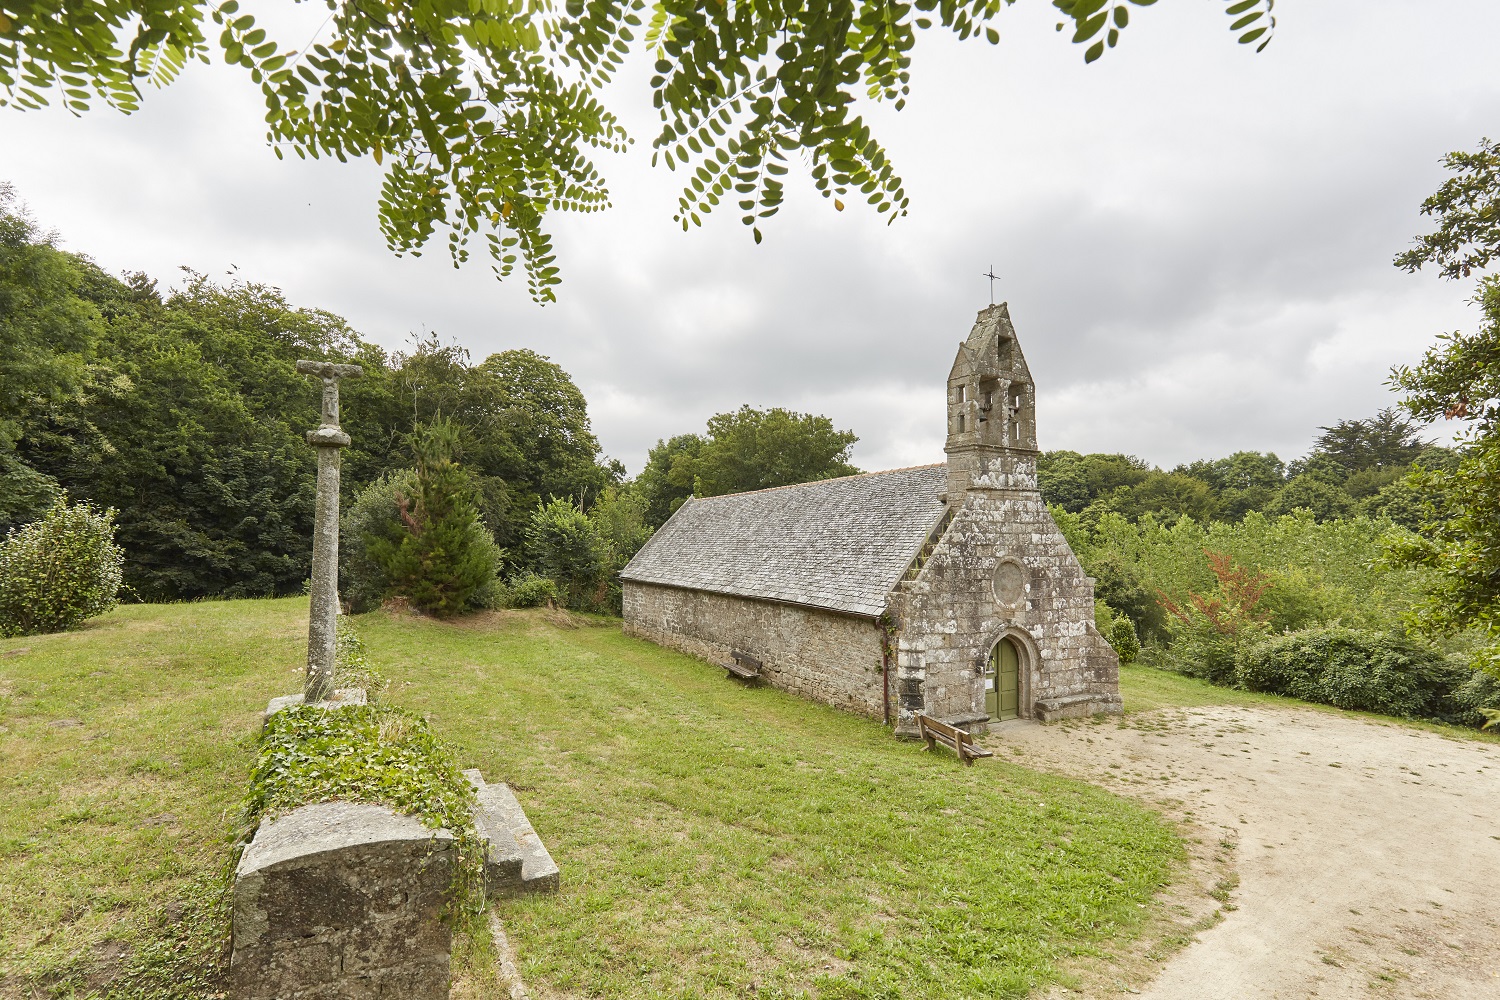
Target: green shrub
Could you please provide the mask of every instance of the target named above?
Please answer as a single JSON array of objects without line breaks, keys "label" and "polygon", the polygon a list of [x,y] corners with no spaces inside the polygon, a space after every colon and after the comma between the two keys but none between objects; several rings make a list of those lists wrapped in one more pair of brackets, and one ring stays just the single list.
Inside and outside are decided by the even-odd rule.
[{"label": "green shrub", "polygon": [[70,505],[64,493],[41,519],[19,530],[11,530],[0,544],[0,636],[26,635],[64,630],[114,608],[121,581],[124,552],[114,541],[114,510],[100,510],[87,503]]},{"label": "green shrub", "polygon": [[1237,668],[1248,651],[1269,636],[1269,627],[1263,623],[1251,620],[1239,622],[1232,630],[1195,607],[1187,605],[1181,618],[1169,619],[1172,641],[1168,652],[1173,669],[1190,676],[1199,677],[1221,686],[1235,686]]},{"label": "green shrub", "polygon": [[1129,616],[1116,610],[1103,600],[1095,599],[1095,623],[1098,630],[1115,650],[1121,663],[1131,663],[1137,659],[1141,651],[1141,645],[1134,622]]},{"label": "green shrub", "polygon": [[1402,643],[1388,636],[1371,636],[1375,643],[1374,649],[1361,650],[1367,655],[1336,656],[1327,663],[1321,677],[1322,701],[1340,708],[1409,717],[1440,717],[1451,686],[1446,683],[1447,664],[1441,655],[1408,643]]},{"label": "green shrub", "polygon": [[1452,719],[1455,715],[1454,690],[1462,685],[1469,671],[1448,662],[1442,653],[1397,633],[1383,633],[1334,625],[1303,630],[1270,639],[1248,651],[1235,675],[1239,685],[1247,689],[1282,694],[1347,709],[1407,717]]},{"label": "green shrub", "polygon": [[497,610],[511,607],[509,590],[505,582],[498,575],[491,578],[480,585],[469,598],[468,604],[470,608],[478,610]]},{"label": "green shrub", "polygon": [[1453,691],[1452,698],[1454,705],[1454,721],[1467,725],[1494,726],[1496,722],[1486,722],[1500,711],[1500,677],[1483,670],[1470,670],[1467,677]]},{"label": "green shrub", "polygon": [[417,491],[416,471],[408,469],[385,473],[373,481],[358,494],[341,519],[340,559],[341,595],[353,613],[363,613],[377,608],[390,591],[391,585],[384,570],[371,553],[370,547],[372,540],[381,539],[390,544],[398,544],[405,529],[400,517],[399,498],[414,496]]},{"label": "green shrub", "polygon": [[542,575],[555,582],[567,606],[578,610],[595,610],[607,602],[607,553],[605,544],[593,522],[570,498],[555,498],[548,503],[539,505],[533,513],[527,535],[527,547],[532,563]]},{"label": "green shrub", "polygon": [[1134,624],[1128,616],[1120,615],[1112,622],[1110,631],[1106,637],[1117,653],[1121,663],[1132,663],[1140,656],[1141,644],[1137,635]]},{"label": "green shrub", "polygon": [[1306,637],[1298,633],[1270,638],[1247,650],[1245,656],[1237,662],[1233,676],[1235,686],[1252,691],[1284,695],[1307,701],[1320,701],[1320,682],[1323,666],[1322,659],[1310,654]]},{"label": "green shrub", "polygon": [[369,555],[385,575],[391,592],[407,597],[416,608],[444,618],[474,608],[473,597],[495,578],[503,554],[479,518],[472,483],[454,457],[458,442],[455,425],[440,419],[414,433],[413,446],[418,458],[415,495],[397,491],[397,511],[404,529],[396,534],[372,534],[365,537]]},{"label": "green shrub", "polygon": [[1162,606],[1169,613],[1168,628],[1172,637],[1171,654],[1178,670],[1223,686],[1234,685],[1236,669],[1248,649],[1268,636],[1271,630],[1260,604],[1271,584],[1265,573],[1238,564],[1227,554],[1204,549],[1215,584],[1212,590],[1201,593],[1189,593],[1188,600],[1180,605],[1164,594],[1160,595]]},{"label": "green shrub", "polygon": [[519,577],[513,578],[507,585],[507,606],[514,608],[534,608],[550,603],[554,604],[562,602],[561,593],[557,585],[552,579],[533,573],[527,573]]}]

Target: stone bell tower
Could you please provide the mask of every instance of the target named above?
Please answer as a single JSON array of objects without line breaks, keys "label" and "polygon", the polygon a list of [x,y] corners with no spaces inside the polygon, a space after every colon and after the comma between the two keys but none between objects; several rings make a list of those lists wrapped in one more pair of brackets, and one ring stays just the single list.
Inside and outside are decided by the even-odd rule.
[{"label": "stone bell tower", "polygon": [[967,339],[960,346],[948,378],[947,416],[948,422],[946,447],[950,503],[959,501],[965,493],[977,490],[1036,490],[1035,388],[1004,302],[981,310]]}]

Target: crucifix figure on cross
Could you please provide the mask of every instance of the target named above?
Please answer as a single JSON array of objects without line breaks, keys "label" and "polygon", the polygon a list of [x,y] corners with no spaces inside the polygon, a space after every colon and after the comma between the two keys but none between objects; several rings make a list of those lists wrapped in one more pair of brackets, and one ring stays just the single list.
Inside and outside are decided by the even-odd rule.
[{"label": "crucifix figure on cross", "polygon": [[339,528],[340,451],[352,442],[339,423],[339,379],[359,377],[363,372],[361,366],[318,361],[300,360],[295,364],[299,373],[320,377],[323,383],[321,425],[306,434],[308,443],[317,450],[318,466],[312,566],[308,658],[303,702],[311,704],[327,699],[333,692],[336,648],[336,617],[338,613],[338,552]]},{"label": "crucifix figure on cross", "polygon": [[991,265],[989,270],[982,275],[990,279],[990,293],[991,305],[994,305],[994,292],[993,285],[995,280],[999,280],[1000,276],[995,274],[993,270],[993,265]]}]

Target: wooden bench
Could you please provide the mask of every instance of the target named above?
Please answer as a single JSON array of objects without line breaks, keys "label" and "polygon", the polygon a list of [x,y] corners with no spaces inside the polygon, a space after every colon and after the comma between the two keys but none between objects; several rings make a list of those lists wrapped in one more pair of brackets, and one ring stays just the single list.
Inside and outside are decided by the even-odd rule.
[{"label": "wooden bench", "polygon": [[724,665],[729,675],[745,681],[754,681],[760,679],[763,666],[761,661],[750,655],[736,650],[731,652],[732,662]]},{"label": "wooden bench", "polygon": [[941,744],[955,752],[960,760],[966,765],[972,765],[974,759],[992,757],[994,754],[975,743],[974,738],[970,733],[941,721],[919,714],[917,718],[920,734],[928,751],[933,750],[937,744]]}]

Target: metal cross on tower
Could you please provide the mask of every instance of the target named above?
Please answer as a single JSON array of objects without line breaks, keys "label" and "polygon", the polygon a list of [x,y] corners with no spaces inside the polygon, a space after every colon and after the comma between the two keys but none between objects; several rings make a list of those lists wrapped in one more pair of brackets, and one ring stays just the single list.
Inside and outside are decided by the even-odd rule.
[{"label": "metal cross on tower", "polygon": [[995,280],[999,280],[1000,276],[993,273],[993,265],[991,265],[989,271],[981,275],[990,279],[990,293],[991,305],[994,305],[993,286]]}]

